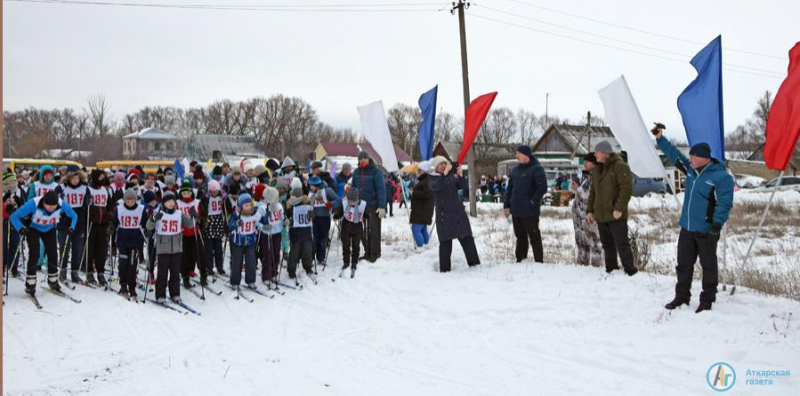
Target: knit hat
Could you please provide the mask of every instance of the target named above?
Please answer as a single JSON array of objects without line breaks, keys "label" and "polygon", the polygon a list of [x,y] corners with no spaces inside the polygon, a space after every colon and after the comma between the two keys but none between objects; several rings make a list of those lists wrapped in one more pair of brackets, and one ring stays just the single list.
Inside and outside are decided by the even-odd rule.
[{"label": "knit hat", "polygon": [[516,152],[518,152],[530,158],[533,158],[533,155],[531,147],[526,145],[521,145],[517,147]]},{"label": "knit hat", "polygon": [[143,200],[145,203],[149,203],[157,199],[157,198],[156,194],[152,191],[147,190],[149,191],[145,191],[143,195]]},{"label": "knit hat", "polygon": [[320,168],[322,167],[322,163],[319,161],[315,161],[311,163],[310,168],[313,169]]},{"label": "knit hat", "polygon": [[354,187],[351,188],[347,190],[346,196],[347,200],[351,202],[355,202],[359,200],[360,198],[360,194],[358,189]]},{"label": "knit hat", "polygon": [[193,194],[194,194],[193,190],[191,186],[191,182],[189,178],[185,178],[182,183],[178,192],[179,195],[182,196],[184,192],[189,192]]},{"label": "knit hat", "polygon": [[370,158],[369,154],[366,151],[362,151],[358,154],[358,158],[359,160],[364,159],[368,159]]},{"label": "knit hat", "polygon": [[418,164],[418,169],[423,172],[426,173],[430,172],[431,168],[431,162],[429,161],[423,161]]},{"label": "knit hat", "polygon": [[604,140],[604,141],[599,142],[595,147],[595,152],[600,152],[609,154],[614,153],[614,151],[610,143],[609,142]]},{"label": "knit hat", "polygon": [[711,146],[707,143],[703,142],[693,145],[689,152],[690,155],[702,158],[711,159]]},{"label": "knit hat", "polygon": [[230,169],[230,174],[234,174],[238,173],[241,174],[242,172],[240,167],[235,165],[232,165]]},{"label": "knit hat", "polygon": [[231,195],[237,195],[240,193],[241,189],[241,188],[240,184],[236,183],[228,187],[228,193]]},{"label": "knit hat", "polygon": [[590,162],[596,165],[598,164],[598,162],[596,156],[594,152],[589,152],[584,158],[584,162]]},{"label": "knit hat", "polygon": [[437,171],[436,170],[440,164],[445,163],[449,163],[449,162],[445,157],[441,156],[435,156],[431,161],[431,168],[433,171]]},{"label": "knit hat", "polygon": [[266,168],[261,164],[257,164],[254,170],[256,175],[260,175],[264,173]]},{"label": "knit hat", "polygon": [[263,184],[259,184],[254,187],[254,192],[253,199],[258,202],[263,200],[263,194],[266,187],[267,186]]},{"label": "knit hat", "polygon": [[57,205],[59,200],[58,194],[53,190],[54,191],[50,191],[43,196],[42,201],[45,205]]},{"label": "knit hat", "polygon": [[296,177],[294,178],[293,178],[290,184],[291,188],[293,189],[297,188],[301,188],[302,190],[302,184],[301,180],[297,177]]},{"label": "knit hat", "polygon": [[303,194],[302,189],[303,188],[293,188],[291,192],[291,197],[295,198],[302,197]]},{"label": "knit hat", "polygon": [[165,175],[164,181],[166,185],[174,185],[176,182],[175,177],[172,175],[167,175],[166,177]]},{"label": "knit hat", "polygon": [[48,174],[48,173],[52,175],[54,172],[52,168],[48,166],[47,167],[43,167],[41,174],[42,177]]},{"label": "knit hat", "polygon": [[193,174],[193,179],[205,179],[205,176],[202,170],[195,170],[195,172]]},{"label": "knit hat", "polygon": [[267,186],[264,191],[264,200],[269,204],[273,205],[278,203],[279,197],[279,193],[277,189],[276,188]]},{"label": "knit hat", "polygon": [[216,191],[220,191],[221,189],[220,183],[214,180],[210,180],[208,184],[208,191],[211,192]]},{"label": "knit hat", "polygon": [[135,174],[137,177],[141,178],[142,174],[140,170],[136,168],[130,168],[128,172],[129,177]]},{"label": "knit hat", "polygon": [[172,201],[176,200],[176,198],[175,194],[171,191],[168,191],[163,194],[161,202],[162,202],[162,204],[166,203],[167,201],[174,200]]},{"label": "knit hat", "polygon": [[10,171],[11,170],[6,170],[3,174],[3,183],[12,182],[16,183],[17,179],[15,173]]},{"label": "knit hat", "polygon": [[266,164],[266,168],[271,170],[272,171],[276,171],[274,170],[280,169],[280,165],[278,161],[274,159],[269,159]]},{"label": "knit hat", "polygon": [[249,203],[253,204],[253,199],[249,194],[246,193],[239,195],[237,201],[237,207],[242,208],[244,204]]},{"label": "knit hat", "polygon": [[129,188],[130,189],[126,189],[123,195],[123,199],[126,200],[136,200],[137,196],[136,192],[134,190]]},{"label": "knit hat", "polygon": [[244,164],[244,171],[245,173],[251,170],[254,170],[254,168],[253,164],[248,161],[247,160]]},{"label": "knit hat", "polygon": [[308,183],[309,186],[321,186],[322,182],[322,180],[320,177],[316,176],[313,176],[309,178]]},{"label": "knit hat", "polygon": [[352,165],[349,163],[344,163],[342,166],[341,170],[343,171],[348,170],[352,170]]},{"label": "knit hat", "polygon": [[119,171],[115,173],[113,178],[116,182],[119,178],[119,180],[124,181],[125,177],[125,175],[123,172]]},{"label": "knit hat", "polygon": [[283,178],[278,178],[275,185],[275,188],[278,189],[288,190],[288,182]]}]

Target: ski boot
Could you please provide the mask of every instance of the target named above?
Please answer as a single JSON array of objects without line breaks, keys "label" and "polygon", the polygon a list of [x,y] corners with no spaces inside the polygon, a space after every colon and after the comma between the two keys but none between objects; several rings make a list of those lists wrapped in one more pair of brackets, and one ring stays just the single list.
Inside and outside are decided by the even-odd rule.
[{"label": "ski boot", "polygon": [[191,283],[190,281],[190,277],[188,276],[184,276],[183,279],[183,286],[187,289],[194,287]]},{"label": "ski boot", "polygon": [[157,303],[162,305],[166,304],[167,301],[165,297],[158,297],[156,300]]},{"label": "ski boot", "polygon": [[253,290],[257,290],[257,287],[255,283],[248,283],[247,286],[247,288]]},{"label": "ski boot", "polygon": [[48,276],[48,287],[52,290],[56,292],[61,292],[61,287],[58,281],[57,275],[53,274]]},{"label": "ski boot", "polygon": [[220,276],[222,276],[227,275],[226,271],[224,269],[220,268],[217,270],[217,274]]},{"label": "ski boot", "polygon": [[124,298],[128,299],[130,295],[128,289],[127,285],[123,284],[121,284],[120,287],[120,289],[118,293],[124,297]]},{"label": "ski boot", "polygon": [[180,304],[182,301],[181,297],[177,296],[173,297],[171,297],[171,301],[176,304]]},{"label": "ski boot", "polygon": [[67,282],[67,273],[66,269],[62,269],[59,273],[58,277],[58,281],[63,282]]},{"label": "ski boot", "polygon": [[79,271],[77,270],[72,270],[71,273],[71,282],[76,283],[81,283],[83,282],[79,275]]},{"label": "ski boot", "polygon": [[97,280],[99,285],[103,287],[107,287],[108,285],[108,283],[106,279],[105,280],[105,275],[102,273],[98,273],[97,276]]},{"label": "ski boot", "polygon": [[86,276],[86,283],[90,285],[96,285],[97,283],[97,281],[95,277],[94,272],[91,272],[87,271]]},{"label": "ski boot", "polygon": [[36,275],[32,275],[34,276],[28,276],[26,281],[25,284],[25,291],[28,295],[33,296],[35,295],[36,289]]}]

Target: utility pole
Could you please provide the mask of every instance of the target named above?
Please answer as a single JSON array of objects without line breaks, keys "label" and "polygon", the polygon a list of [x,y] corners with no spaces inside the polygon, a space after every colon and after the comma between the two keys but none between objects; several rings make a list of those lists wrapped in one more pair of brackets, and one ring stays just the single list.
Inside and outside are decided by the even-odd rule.
[{"label": "utility pole", "polygon": [[[469,106],[470,101],[467,54],[466,43],[465,20],[464,10],[469,7],[469,3],[462,0],[458,0],[458,3],[453,3],[452,15],[457,9],[459,20],[460,46],[461,51],[462,71],[462,77],[464,101],[464,107],[465,113]],[[469,190],[469,197],[470,207],[469,214],[473,217],[477,217],[476,193],[476,186],[477,182],[474,164],[474,142],[468,151],[467,158]]]},{"label": "utility pole", "polygon": [[545,124],[545,128],[548,128],[549,126],[549,93],[546,93],[546,105]]}]

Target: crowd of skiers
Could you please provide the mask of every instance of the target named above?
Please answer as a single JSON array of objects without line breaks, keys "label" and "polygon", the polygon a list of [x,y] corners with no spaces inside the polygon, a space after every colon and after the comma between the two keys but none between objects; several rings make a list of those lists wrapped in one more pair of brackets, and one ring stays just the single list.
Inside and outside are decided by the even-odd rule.
[{"label": "crowd of skiers", "polygon": [[[381,170],[365,151],[360,153],[355,171],[347,163],[333,176],[318,162],[311,163],[308,175],[301,174],[295,162],[288,157],[280,164],[272,158],[264,165],[222,165],[205,172],[200,164],[192,162],[182,181],[171,168],[145,174],[141,168],[110,174],[97,168],[88,174],[76,168],[43,166],[34,176],[6,171],[3,176],[4,265],[17,278],[21,238],[27,241],[26,293],[35,295],[39,262],[47,262],[47,288],[60,292],[59,282],[107,287],[105,264],[110,250],[113,262],[118,255],[119,293],[129,298],[137,296],[137,275],[140,261],[145,269],[145,283],[154,283],[157,302],[180,301],[180,290],[208,286],[209,278],[223,276],[235,291],[242,282],[242,271],[246,288],[257,290],[257,261],[261,262],[261,282],[277,290],[283,260],[289,277],[298,285],[298,264],[314,283],[317,265],[326,265],[334,224],[342,243],[342,274],[349,268],[353,277],[359,260],[374,262],[381,257],[381,220],[393,212],[392,201],[411,202],[409,222],[416,247],[423,247],[430,242],[429,228],[433,223],[439,240],[439,270],[447,273],[451,268],[452,241],[458,239],[470,267],[481,264],[462,197],[467,184],[460,165],[439,156],[420,163],[414,177],[401,178]],[[697,312],[711,309],[718,283],[716,245],[733,204],[733,182],[722,164],[712,158],[708,143],[694,144],[687,159],[662,136],[663,124],[652,129],[660,148],[687,176],[677,258],[675,298],[665,306],[668,310],[689,303],[693,266],[698,257],[703,268],[703,290]],[[629,277],[638,273],[631,250],[627,222],[633,180],[629,166],[606,140],[585,156],[583,177],[570,180],[575,196],[572,209],[579,263],[587,265],[603,262],[607,273],[619,269],[619,261]],[[524,261],[532,249],[534,262],[545,261],[539,222],[541,202],[548,188],[545,172],[528,145],[516,150],[517,163],[507,179],[482,179],[480,187],[504,192],[504,213],[514,227],[516,262]],[[226,272],[223,260],[228,249],[230,275]]]},{"label": "crowd of skiers", "polygon": [[[224,164],[204,173],[201,164],[192,162],[181,181],[173,169],[168,168],[145,174],[141,167],[112,173],[95,168],[87,176],[85,168],[65,167],[56,171],[52,166],[44,165],[31,178],[28,172],[15,173],[7,169],[3,175],[3,251],[6,276],[20,277],[20,251],[27,247],[25,290],[30,296],[35,296],[40,263],[47,262],[47,290],[62,294],[62,284],[81,284],[88,287],[109,288],[106,269],[110,251],[112,264],[118,257],[119,293],[129,299],[138,297],[137,288],[155,283],[156,302],[166,303],[167,293],[173,301],[180,302],[180,290],[208,286],[210,277],[224,277],[235,290],[242,282],[251,290],[257,290],[257,260],[262,263],[261,280],[269,288],[278,288],[280,266],[284,259],[289,278],[296,280],[300,262],[305,274],[315,281],[316,266],[326,264],[334,222],[343,243],[342,275],[348,267],[353,278],[359,259],[375,262],[380,256],[380,226],[386,210],[386,179],[366,152],[361,152],[355,172],[348,163],[335,177],[322,170],[321,162],[311,163],[309,175],[301,174],[295,162],[287,157],[282,164],[272,159],[264,165],[242,164],[244,168]],[[228,248],[230,253],[229,274],[225,269],[223,259]],[[147,277],[137,283],[139,265]],[[360,255],[362,240],[366,254]]]}]

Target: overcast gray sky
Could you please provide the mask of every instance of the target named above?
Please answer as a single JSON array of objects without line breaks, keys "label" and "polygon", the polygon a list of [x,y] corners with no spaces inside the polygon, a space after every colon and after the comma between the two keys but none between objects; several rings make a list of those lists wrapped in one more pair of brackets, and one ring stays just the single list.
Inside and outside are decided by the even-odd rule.
[{"label": "overcast gray sky", "polygon": [[[359,128],[356,106],[383,99],[386,109],[398,102],[416,105],[419,95],[438,83],[440,109],[463,115],[463,106],[457,17],[449,13],[449,2],[425,0],[182,0],[126,0],[130,3],[254,5],[327,5],[328,9],[351,10],[333,5],[406,4],[394,7],[363,7],[359,9],[397,9],[434,10],[413,12],[320,12],[321,7],[309,7],[306,12],[263,10],[244,11],[29,3],[4,0],[3,92],[6,109],[84,107],[88,96],[105,94],[117,119],[144,106],[204,106],[218,99],[238,100],[280,93],[303,98],[316,108],[322,120],[334,125]],[[583,0],[479,0],[466,12],[471,95],[500,91],[494,106],[523,107],[538,114],[545,112],[545,95],[550,92],[550,113],[577,120],[589,110],[594,114],[603,114],[597,91],[624,73],[646,122],[663,121],[670,132],[685,137],[676,102],[678,96],[697,75],[688,60],[716,36],[722,34],[724,71],[725,129],[730,131],[749,117],[759,96],[767,89],[776,92],[787,71],[789,50],[800,38],[798,20],[800,5],[797,0],[680,0],[645,2],[638,0],[595,1]],[[613,49],[608,46],[649,54],[657,57]],[[482,15],[505,23],[478,18]],[[769,55],[749,55],[735,50]]]}]

